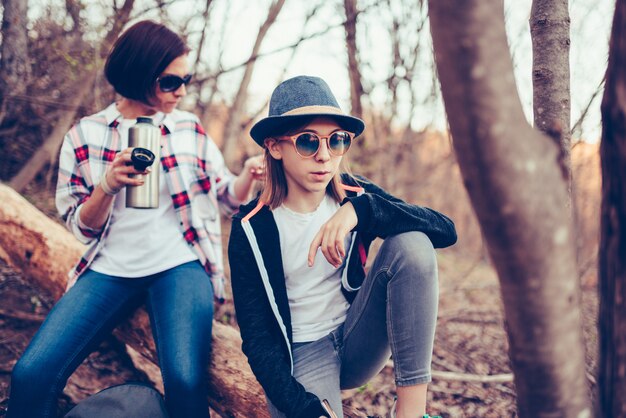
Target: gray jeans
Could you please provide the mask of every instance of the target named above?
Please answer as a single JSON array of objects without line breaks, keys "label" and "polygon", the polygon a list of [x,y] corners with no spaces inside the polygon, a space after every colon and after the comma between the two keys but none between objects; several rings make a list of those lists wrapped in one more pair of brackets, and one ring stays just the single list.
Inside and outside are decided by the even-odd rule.
[{"label": "gray jeans", "polygon": [[[362,286],[348,311],[346,320],[342,325],[325,337],[311,343],[297,343],[293,345],[294,376],[307,390],[322,399],[327,399],[339,417],[343,417],[340,390],[355,388],[365,384],[382,369],[391,354],[394,360],[396,386],[407,386],[426,383],[431,380],[430,370],[438,304],[437,263],[434,249],[426,235],[420,232],[409,232],[386,238]],[[268,400],[268,407],[271,417],[276,418],[285,416]]]}]

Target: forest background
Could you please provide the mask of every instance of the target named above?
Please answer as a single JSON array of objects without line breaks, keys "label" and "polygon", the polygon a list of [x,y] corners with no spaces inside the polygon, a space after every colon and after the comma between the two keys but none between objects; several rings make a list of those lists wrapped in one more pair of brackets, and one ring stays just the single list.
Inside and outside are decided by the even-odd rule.
[{"label": "forest background", "polygon": [[[282,80],[298,74],[317,75],[327,80],[345,110],[365,119],[368,128],[350,152],[350,166],[406,201],[434,208],[450,216],[456,223],[460,241],[452,248],[439,252],[441,300],[434,364],[436,371],[431,393],[432,406],[444,416],[516,416],[516,390],[513,382],[500,288],[479,223],[466,190],[449,131],[433,50],[428,3],[414,0],[273,1],[175,0],[64,0],[3,0],[3,21],[17,18],[17,35],[3,25],[0,60],[10,55],[23,64],[15,74],[0,66],[0,180],[15,189],[49,217],[59,221],[53,202],[58,152],[64,134],[75,121],[108,105],[116,97],[101,73],[104,58],[121,29],[134,21],[149,18],[164,22],[184,36],[191,48],[194,77],[180,108],[196,113],[224,154],[231,171],[238,172],[244,159],[261,151],[248,136],[250,126],[266,112],[271,89]],[[614,0],[565,0],[571,20],[568,43],[571,116],[568,126],[557,126],[561,136],[571,138],[571,197],[578,282],[582,291],[586,376],[593,394],[597,370],[598,255],[601,190],[599,144],[601,133],[600,103],[604,90]],[[3,305],[0,311],[0,416],[6,400],[10,368],[53,302],[46,291],[28,283],[28,279],[3,262],[0,294]],[[515,81],[525,117],[533,124],[533,46],[531,40],[531,11],[534,1],[509,0],[503,2],[503,16]],[[382,414],[390,404],[393,392],[392,373],[387,371],[361,390],[345,394],[358,410]],[[64,408],[111,381],[99,376],[68,395]],[[236,327],[232,304],[227,301],[218,312],[218,320]],[[129,364],[109,362],[102,352],[91,359],[106,368],[128,369],[131,376],[134,372]],[[109,340],[109,349],[118,354],[118,343]],[[224,231],[227,240],[229,224],[225,218]]]}]

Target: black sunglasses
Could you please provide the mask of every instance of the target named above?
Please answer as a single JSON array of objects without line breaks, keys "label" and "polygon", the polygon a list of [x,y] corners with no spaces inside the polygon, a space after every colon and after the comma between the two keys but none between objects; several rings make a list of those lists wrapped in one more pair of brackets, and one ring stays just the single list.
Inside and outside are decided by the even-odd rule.
[{"label": "black sunglasses", "polygon": [[163,92],[172,92],[177,90],[183,85],[188,85],[192,77],[191,73],[182,77],[175,75],[165,75],[156,79],[160,89]]}]

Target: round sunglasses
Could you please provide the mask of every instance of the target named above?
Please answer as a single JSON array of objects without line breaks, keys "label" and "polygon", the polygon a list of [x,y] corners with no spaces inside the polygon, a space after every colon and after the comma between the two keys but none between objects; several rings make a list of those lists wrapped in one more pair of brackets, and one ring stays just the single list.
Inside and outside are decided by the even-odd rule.
[{"label": "round sunglasses", "polygon": [[297,154],[304,158],[310,158],[317,154],[320,148],[322,139],[326,139],[329,153],[335,156],[343,156],[349,149],[355,134],[345,131],[336,131],[327,136],[323,136],[310,132],[304,132],[296,134],[292,136],[277,137],[276,139],[283,140],[290,140],[293,144]]},{"label": "round sunglasses", "polygon": [[165,75],[157,78],[156,81],[159,87],[162,92],[172,92],[178,90],[183,84],[188,85],[192,77],[191,73],[182,77],[175,75]]}]

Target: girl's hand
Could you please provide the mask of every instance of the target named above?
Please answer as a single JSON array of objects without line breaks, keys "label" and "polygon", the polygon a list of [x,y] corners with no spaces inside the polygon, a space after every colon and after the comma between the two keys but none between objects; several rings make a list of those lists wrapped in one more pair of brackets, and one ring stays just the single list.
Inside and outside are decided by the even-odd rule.
[{"label": "girl's hand", "polygon": [[131,160],[132,147],[124,149],[122,152],[117,153],[111,165],[106,171],[104,180],[109,188],[116,193],[126,186],[139,186],[144,184],[144,180],[143,176],[138,176],[134,178],[128,176],[132,174],[146,174],[150,172],[151,168],[149,167],[143,172],[137,171],[133,166]]},{"label": "girl's hand", "polygon": [[322,253],[330,264],[337,268],[342,264],[346,250],[344,244],[345,236],[358,224],[358,219],[353,206],[350,202],[347,202],[322,226],[314,238],[311,244],[308,255],[308,264],[310,268],[313,264],[318,247],[321,247]]},{"label": "girl's hand", "polygon": [[242,173],[247,173],[255,180],[263,180],[265,175],[265,167],[264,156],[261,154],[253,157],[248,158],[245,162],[243,168]]}]

